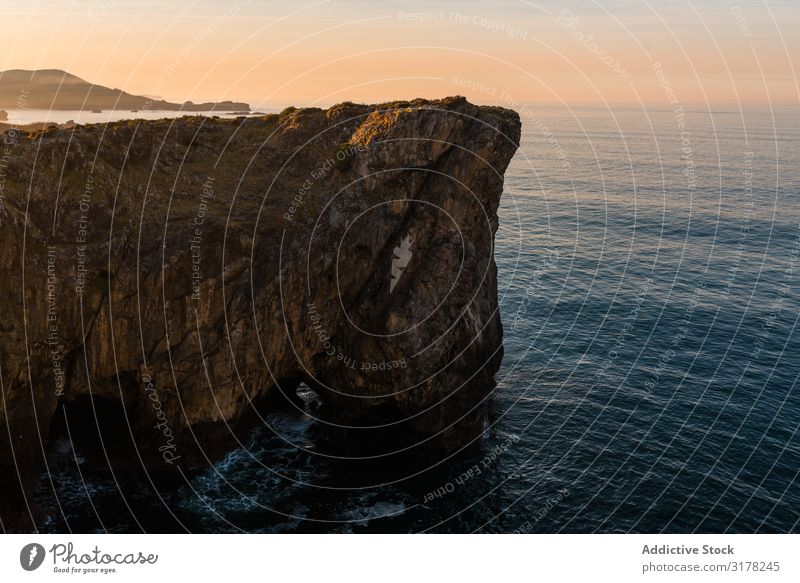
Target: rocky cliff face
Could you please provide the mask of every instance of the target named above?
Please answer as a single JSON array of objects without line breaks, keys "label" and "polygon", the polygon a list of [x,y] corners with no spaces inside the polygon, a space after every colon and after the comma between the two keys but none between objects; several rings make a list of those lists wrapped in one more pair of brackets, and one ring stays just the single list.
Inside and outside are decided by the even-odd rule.
[{"label": "rocky cliff face", "polygon": [[34,487],[47,466],[45,443],[55,434],[66,435],[108,467],[129,466],[153,474],[207,466],[272,407],[293,406],[297,387],[303,382],[317,393],[332,442],[368,445],[370,451],[383,453],[400,448],[453,450],[481,434],[484,410],[503,351],[493,244],[504,172],[519,141],[520,120],[514,111],[471,105],[462,98],[369,106],[342,104],[329,109],[290,109],[278,115],[232,120],[197,118],[87,126],[27,135],[6,132],[0,152],[0,270],[2,398],[0,405],[0,515],[4,530],[27,530],[36,519]]}]

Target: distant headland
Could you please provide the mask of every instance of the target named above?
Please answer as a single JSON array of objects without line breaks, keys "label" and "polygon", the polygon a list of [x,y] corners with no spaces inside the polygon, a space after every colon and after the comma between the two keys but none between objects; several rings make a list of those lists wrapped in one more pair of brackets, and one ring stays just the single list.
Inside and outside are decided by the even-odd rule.
[{"label": "distant headland", "polygon": [[118,89],[112,89],[91,83],[62,70],[47,69],[49,70],[11,70],[0,72],[0,110],[29,109],[90,111],[123,110],[177,111],[198,112],[214,111],[225,112],[250,112],[250,106],[246,103],[229,101],[197,103],[190,102],[176,103],[150,97],[134,95]]}]

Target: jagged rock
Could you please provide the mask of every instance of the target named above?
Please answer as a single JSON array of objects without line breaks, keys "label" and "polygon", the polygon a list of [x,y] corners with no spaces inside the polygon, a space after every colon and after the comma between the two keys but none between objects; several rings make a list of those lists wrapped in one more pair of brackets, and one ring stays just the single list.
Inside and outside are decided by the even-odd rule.
[{"label": "jagged rock", "polygon": [[[124,122],[13,135],[0,217],[2,397],[0,420],[0,513],[4,530],[26,530],[36,515],[31,495],[45,465],[45,442],[52,433],[66,431],[80,446],[93,447],[104,464],[121,464],[151,472],[201,469],[237,443],[235,439],[306,382],[324,403],[319,412],[333,429],[332,439],[381,447],[381,436],[391,432],[385,451],[400,446],[452,450],[481,435],[487,398],[503,353],[493,246],[503,174],[518,145],[521,121],[514,111],[472,105],[462,98],[365,106],[346,103],[328,109],[290,109],[280,114],[229,120],[194,117],[172,120]],[[70,409],[70,427],[64,428],[62,409]]]}]

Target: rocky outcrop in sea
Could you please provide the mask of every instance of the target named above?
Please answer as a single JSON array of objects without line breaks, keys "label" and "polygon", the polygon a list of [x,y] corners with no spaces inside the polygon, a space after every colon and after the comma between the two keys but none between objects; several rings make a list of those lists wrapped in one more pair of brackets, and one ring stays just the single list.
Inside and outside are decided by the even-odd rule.
[{"label": "rocky outcrop in sea", "polygon": [[398,449],[452,451],[479,437],[503,349],[493,245],[504,172],[519,144],[520,116],[506,109],[476,106],[459,97],[437,101],[420,100],[366,106],[346,103],[327,109],[287,109],[283,113],[227,120],[203,117],[127,122],[4,134],[0,215],[2,412],[0,422],[0,515],[4,530],[30,530],[37,519],[35,486],[47,468],[46,443],[64,435],[97,463],[159,475],[207,468],[270,410],[297,405],[297,388],[315,392],[331,443],[366,448],[377,454]]}]

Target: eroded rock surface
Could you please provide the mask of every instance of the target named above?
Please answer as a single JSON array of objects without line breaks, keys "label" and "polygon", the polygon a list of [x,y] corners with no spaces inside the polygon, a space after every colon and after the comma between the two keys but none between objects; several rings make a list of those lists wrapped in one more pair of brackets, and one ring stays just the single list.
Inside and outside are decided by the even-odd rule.
[{"label": "eroded rock surface", "polygon": [[[32,135],[5,133],[0,216],[2,414],[0,418],[0,512],[4,530],[26,530],[36,518],[33,490],[46,466],[46,442],[56,431],[92,445],[101,463],[124,464],[150,472],[197,469],[209,465],[266,412],[291,398],[300,382],[312,387],[323,403],[320,412],[338,440],[381,441],[376,425],[393,434],[392,447],[456,449],[481,434],[485,404],[503,353],[493,243],[504,172],[519,143],[520,121],[516,112],[451,99],[375,105],[342,104],[329,109],[290,109],[278,115],[229,120],[202,118],[128,122],[52,130]],[[75,412],[66,428],[61,414],[65,406]]]}]

